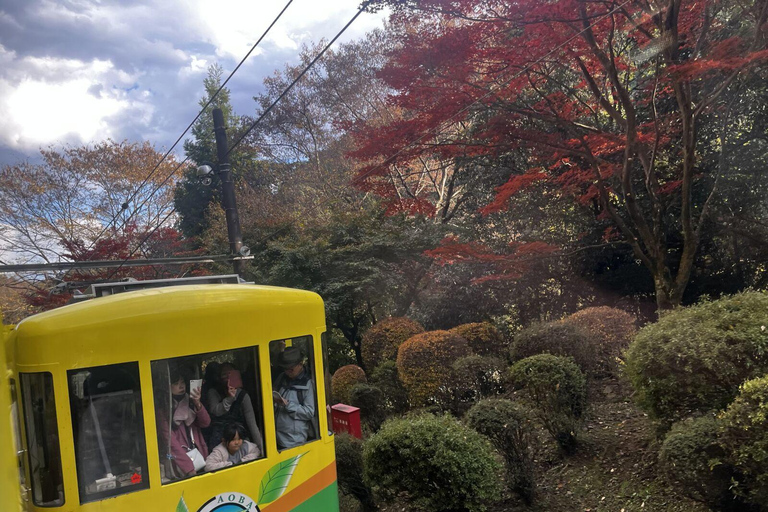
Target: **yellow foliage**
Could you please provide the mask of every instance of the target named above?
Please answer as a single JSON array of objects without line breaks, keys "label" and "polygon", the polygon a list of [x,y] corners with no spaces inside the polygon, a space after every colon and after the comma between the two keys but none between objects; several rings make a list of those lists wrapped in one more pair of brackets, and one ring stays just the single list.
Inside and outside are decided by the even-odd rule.
[{"label": "yellow foliage", "polygon": [[506,352],[506,344],[501,334],[493,324],[486,322],[474,323],[463,324],[453,328],[451,331],[467,340],[471,348],[476,354],[484,356],[500,356]]},{"label": "yellow foliage", "polygon": [[367,370],[371,372],[383,362],[396,359],[400,345],[412,336],[424,332],[424,328],[419,323],[404,317],[391,317],[378,322],[366,331],[362,340],[362,355]]},{"label": "yellow foliage", "polygon": [[636,319],[632,314],[620,309],[604,306],[586,308],[562,319],[562,322],[578,326],[590,333],[595,339],[593,340],[597,350],[598,364],[599,371],[613,373],[620,363],[623,351],[629,346],[637,332]]},{"label": "yellow foliage", "polygon": [[411,404],[416,407],[426,405],[432,402],[442,403],[449,398],[452,378],[452,365],[457,359],[470,355],[472,352],[466,339],[450,331],[429,331],[410,338],[401,345],[398,351],[397,359],[398,375],[408,391]]},{"label": "yellow foliage", "polygon": [[334,402],[348,404],[350,403],[350,393],[353,387],[358,384],[367,382],[366,374],[363,369],[356,365],[346,365],[338,369],[332,376],[331,388],[333,393]]}]

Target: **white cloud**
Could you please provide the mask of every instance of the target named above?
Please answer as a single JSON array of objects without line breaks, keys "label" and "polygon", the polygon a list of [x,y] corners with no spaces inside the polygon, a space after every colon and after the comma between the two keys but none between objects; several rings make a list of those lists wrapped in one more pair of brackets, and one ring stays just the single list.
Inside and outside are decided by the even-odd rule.
[{"label": "white cloud", "polygon": [[[73,59],[59,59],[48,57],[27,57],[19,60],[15,54],[0,47],[0,61],[8,66],[9,73],[0,78],[0,113],[5,121],[0,127],[0,143],[15,149],[30,150],[57,141],[82,143],[114,136],[107,120],[125,111],[139,107],[149,100],[144,92],[130,90],[138,77],[116,69],[110,61],[95,59],[89,63]],[[147,112],[146,104],[141,110]]]},{"label": "white cloud", "polygon": [[[251,0],[197,0],[196,11],[200,17],[200,22],[207,27],[207,37],[215,47],[219,56],[240,59],[256,41],[283,8],[285,2],[255,2]],[[315,0],[294,0],[293,2],[267,36],[266,41],[281,49],[297,49],[303,42],[318,41],[322,38],[330,40],[359,9],[360,0],[338,0],[319,2]],[[383,14],[362,13],[352,26],[345,40],[350,39],[350,34],[358,36],[374,27],[380,26]],[[254,54],[260,54],[265,50],[257,49]]]},{"label": "white cloud", "polygon": [[182,67],[179,71],[179,76],[185,78],[191,76],[204,76],[211,62],[204,58],[199,58],[192,54],[189,58],[189,62],[187,66]]},{"label": "white cloud", "polygon": [[[202,81],[210,64],[219,60],[227,74],[246,53],[285,5],[285,0],[123,0],[114,3],[97,0],[26,0],[0,7],[0,118],[0,156],[12,161],[17,153],[35,155],[38,147],[65,142],[79,144],[106,138],[147,139],[160,146],[169,145],[197,112],[199,98],[203,95]],[[284,62],[296,65],[301,44],[331,39],[357,11],[361,0],[295,0],[229,86],[240,113],[253,110],[252,98],[259,90],[261,80]],[[381,24],[385,14],[362,13],[341,40],[353,40]]]}]

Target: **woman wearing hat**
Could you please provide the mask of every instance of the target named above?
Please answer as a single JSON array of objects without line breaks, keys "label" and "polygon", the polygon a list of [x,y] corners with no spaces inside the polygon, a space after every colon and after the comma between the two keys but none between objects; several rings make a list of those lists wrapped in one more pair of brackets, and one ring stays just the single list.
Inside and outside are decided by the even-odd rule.
[{"label": "woman wearing hat", "polygon": [[313,382],[304,366],[301,352],[298,347],[292,346],[280,353],[277,359],[277,365],[283,370],[273,385],[273,397],[275,408],[276,433],[278,448],[282,450],[303,444],[316,437],[315,420],[316,409]]}]

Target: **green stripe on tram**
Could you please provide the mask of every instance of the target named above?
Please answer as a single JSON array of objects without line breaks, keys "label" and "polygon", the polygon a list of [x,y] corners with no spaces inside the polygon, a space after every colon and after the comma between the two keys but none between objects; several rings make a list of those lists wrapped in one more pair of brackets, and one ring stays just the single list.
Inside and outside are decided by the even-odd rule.
[{"label": "green stripe on tram", "polygon": [[333,483],[304,502],[290,511],[292,512],[339,512],[338,491],[337,482],[334,481]]}]

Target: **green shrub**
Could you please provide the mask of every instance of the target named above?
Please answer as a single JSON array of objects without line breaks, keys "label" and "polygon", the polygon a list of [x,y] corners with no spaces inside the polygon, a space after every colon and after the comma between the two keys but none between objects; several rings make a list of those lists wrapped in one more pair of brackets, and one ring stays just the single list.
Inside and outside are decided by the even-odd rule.
[{"label": "green shrub", "polygon": [[590,334],[579,326],[558,322],[551,322],[547,323],[535,324],[523,330],[515,336],[510,353],[513,362],[539,354],[550,354],[558,356],[571,356],[578,365],[586,374],[592,371],[597,367],[597,353],[596,344]]},{"label": "green shrub", "polygon": [[693,419],[689,419],[676,423],[667,435],[660,450],[659,457],[661,465],[670,480],[676,483],[682,493],[693,500],[705,503],[715,510],[729,510],[734,498],[729,489],[733,473],[724,462],[725,453],[718,441],[718,423],[713,416],[709,415]]},{"label": "green shrub", "polygon": [[487,503],[499,497],[499,473],[501,468],[487,440],[479,434],[448,416],[423,415],[386,421],[378,433],[365,442],[363,456],[366,478],[376,489],[390,499],[400,493],[407,493],[407,498],[416,508],[427,511],[440,511],[459,510],[482,511]]},{"label": "green shrub", "polygon": [[641,329],[626,354],[626,370],[635,390],[638,403],[665,427],[692,414],[725,408],[735,397],[742,382],[768,374],[768,293],[746,292],[726,298],[668,312],[656,322]]},{"label": "green shrub", "polygon": [[539,419],[561,448],[567,453],[572,453],[576,444],[576,434],[580,425],[580,420],[586,406],[586,378],[572,359],[548,354],[539,354],[519,361],[511,367],[508,374],[511,385],[516,389],[522,390],[522,399],[532,407]]},{"label": "green shrub", "polygon": [[358,384],[367,382],[366,375],[361,367],[354,365],[347,365],[340,368],[332,375],[331,386],[333,393],[333,398],[335,403],[340,403],[349,404],[350,396],[350,392],[353,387]]},{"label": "green shrub", "polygon": [[396,361],[385,361],[374,370],[371,376],[371,382],[384,392],[384,400],[387,411],[396,414],[401,414],[409,409],[408,394],[398,375],[397,366]]},{"label": "green shrub", "polygon": [[452,365],[454,361],[471,353],[467,340],[448,331],[431,331],[413,336],[402,344],[398,350],[397,365],[399,377],[408,391],[409,400],[412,406],[425,406],[431,404],[436,404],[444,406],[452,402]]},{"label": "green shrub", "polygon": [[488,437],[505,458],[508,478],[508,485],[511,491],[518,493],[529,505],[532,501],[534,490],[534,481],[533,466],[529,448],[532,440],[532,429],[528,411],[518,404],[506,399],[485,399],[476,404],[467,412],[466,419],[469,426],[480,433]]},{"label": "green shrub", "polygon": [[734,401],[720,417],[721,430],[721,442],[731,461],[741,475],[737,480],[739,485],[735,487],[736,492],[750,502],[756,504],[768,504],[768,375],[761,378],[748,381],[742,385],[740,393]]},{"label": "green shrub", "polygon": [[362,505],[358,499],[351,495],[345,493],[339,489],[339,512],[362,512]]},{"label": "green shrub", "polygon": [[596,349],[597,358],[595,372],[599,375],[617,375],[620,362],[624,352],[637,334],[636,319],[632,314],[620,309],[604,306],[586,308],[562,319],[563,323],[576,326],[588,332],[592,338],[592,342]]},{"label": "green shrub", "polygon": [[385,419],[387,415],[385,402],[383,392],[378,387],[367,384],[357,384],[352,389],[350,393],[350,405],[359,408],[362,422],[368,426],[374,432],[378,430]]},{"label": "green shrub", "polygon": [[377,510],[370,487],[364,480],[363,476],[364,472],[363,461],[363,444],[361,440],[347,434],[335,434],[335,441],[337,480],[340,490],[344,493],[355,497],[360,503],[363,510]]},{"label": "green shrub", "polygon": [[505,362],[499,358],[471,355],[457,360],[452,365],[454,374],[453,383],[456,395],[461,401],[474,403],[482,397],[487,397],[504,393],[503,373],[506,367]]},{"label": "green shrub", "polygon": [[483,356],[504,356],[506,349],[506,345],[502,335],[493,324],[486,322],[480,323],[470,323],[460,325],[450,330],[452,332],[464,338],[468,341],[470,348],[477,354]]},{"label": "green shrub", "polygon": [[396,360],[399,346],[408,339],[417,334],[424,332],[424,328],[418,323],[405,317],[390,317],[379,322],[370,327],[364,334],[362,338],[362,354],[366,369],[370,373],[383,362]]}]

